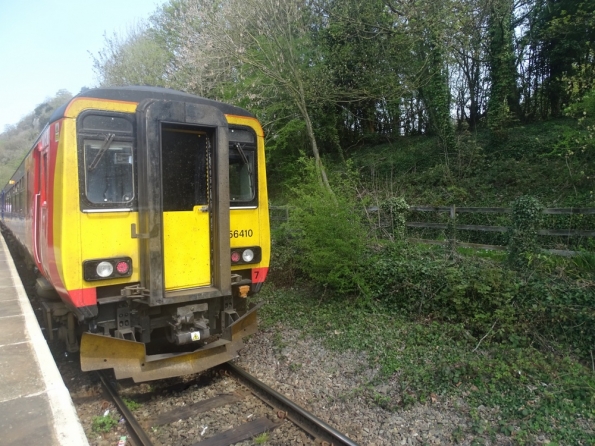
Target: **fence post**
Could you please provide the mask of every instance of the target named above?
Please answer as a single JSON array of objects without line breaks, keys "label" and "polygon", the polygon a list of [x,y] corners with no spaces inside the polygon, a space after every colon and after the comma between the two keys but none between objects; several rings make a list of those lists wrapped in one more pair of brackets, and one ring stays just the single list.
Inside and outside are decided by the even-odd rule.
[{"label": "fence post", "polygon": [[450,208],[449,221],[447,231],[448,241],[448,245],[452,255],[454,255],[456,251],[457,243],[456,219],[456,205],[452,204]]}]

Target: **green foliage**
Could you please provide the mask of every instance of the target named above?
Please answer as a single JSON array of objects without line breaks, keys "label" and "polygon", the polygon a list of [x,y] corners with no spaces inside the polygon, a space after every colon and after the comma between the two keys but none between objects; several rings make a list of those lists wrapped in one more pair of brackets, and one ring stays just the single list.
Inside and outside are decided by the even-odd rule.
[{"label": "green foliage", "polygon": [[[299,119],[292,119],[284,125],[278,124],[274,131],[267,140],[266,148],[267,152],[267,159],[268,181],[270,190],[273,195],[279,195],[284,192],[283,188],[290,187],[297,179],[299,182],[299,170],[295,169],[295,166],[298,161],[309,149],[305,125],[303,121]],[[266,113],[272,112],[274,110],[267,110]]]},{"label": "green foliage", "polygon": [[254,444],[259,445],[265,444],[270,440],[270,436],[268,432],[265,432],[255,437],[254,438],[253,440]]},{"label": "green foliage", "polygon": [[92,431],[98,433],[102,433],[100,432],[106,433],[111,431],[119,422],[109,414],[104,416],[97,416],[93,417],[92,422]]},{"label": "green foliage", "polygon": [[543,206],[534,197],[526,196],[521,196],[512,203],[512,221],[508,236],[508,259],[510,264],[514,266],[526,266],[531,263],[539,252],[539,246],[537,240],[537,232],[541,224]]},{"label": "green foliage", "polygon": [[406,219],[409,210],[409,206],[403,197],[391,197],[380,203],[380,210],[382,211],[390,217],[392,233],[394,240],[401,240],[405,239]]},{"label": "green foliage", "polygon": [[[489,340],[523,346],[535,341],[548,349],[562,349],[589,362],[595,340],[595,286],[592,281],[593,271],[574,274],[571,269],[589,267],[593,261],[591,255],[567,261],[566,272],[561,260],[553,268],[549,267],[553,258],[541,255],[532,265],[532,271],[503,269],[501,264],[473,257],[461,257],[451,260],[442,250],[396,244],[388,246],[373,257],[367,278],[373,297],[395,311],[417,318],[425,318],[462,325],[473,337],[488,336]],[[557,271],[556,276],[551,273],[552,269]]]},{"label": "green foliage", "polygon": [[[264,328],[276,330],[277,323],[302,330],[305,334],[317,338],[329,348],[341,351],[348,349],[365,352],[372,366],[379,368],[382,374],[355,391],[345,395],[346,399],[364,397],[389,411],[406,409],[417,402],[423,403],[435,398],[455,401],[461,397],[471,409],[471,426],[460,425],[453,435],[460,440],[470,435],[486,440],[497,434],[514,443],[535,444],[541,434],[550,440],[569,444],[590,443],[595,425],[595,377],[590,369],[580,364],[569,355],[538,351],[520,330],[504,336],[497,326],[475,334],[463,323],[444,321],[429,313],[412,318],[402,311],[395,311],[394,302],[400,295],[394,295],[372,306],[357,305],[339,297],[322,301],[311,293],[286,289],[277,291],[266,286],[260,297],[267,302],[260,314]],[[398,387],[388,395],[377,393],[374,388],[388,378],[392,384],[398,374]],[[484,405],[494,416],[484,418],[475,408]],[[422,252],[412,253],[401,249],[400,256],[422,256]],[[511,275],[500,277],[504,281],[511,280]],[[501,342],[495,342],[495,337],[503,338]],[[519,288],[517,295],[527,290]],[[425,257],[426,263],[431,261],[431,257]]]},{"label": "green foliage", "polygon": [[59,90],[54,97],[46,99],[31,112],[24,117],[15,125],[11,126],[7,126],[4,132],[0,133],[0,187],[4,187],[12,175],[16,170],[25,156],[29,151],[38,136],[48,122],[50,117],[54,110],[72,98],[72,94],[65,90]]},{"label": "green foliage", "polygon": [[[565,131],[578,128],[577,122],[566,119],[508,129],[507,143],[493,144],[488,130],[481,130],[473,135],[460,136],[457,152],[450,159],[451,180],[449,180],[444,164],[444,153],[436,138],[424,137],[404,137],[392,143],[368,148],[353,155],[352,159],[360,171],[367,188],[393,191],[391,195],[404,196],[409,203],[414,204],[502,207],[508,207],[519,195],[528,194],[538,197],[541,202],[550,207],[589,206],[594,203],[590,191],[594,190],[592,180],[595,176],[592,155],[588,152],[576,151],[573,157],[551,156]],[[476,224],[498,224],[485,222]],[[486,153],[488,145],[491,149]]]},{"label": "green foliage", "polygon": [[363,224],[363,209],[354,198],[355,194],[353,179],[348,172],[345,176],[335,178],[334,187],[336,195],[335,200],[319,182],[313,160],[301,160],[303,178],[300,185],[293,188],[292,207],[287,224],[279,235],[286,236],[279,244],[289,247],[288,251],[298,257],[292,266],[321,286],[345,293],[363,292],[365,288],[362,273],[366,256],[366,230]]},{"label": "green foliage", "polygon": [[591,0],[558,0],[554,2],[535,2],[532,12],[531,31],[527,33],[527,43],[535,48],[531,64],[533,69],[537,72],[547,73],[534,94],[537,106],[535,112],[544,116],[560,116],[567,105],[582,95],[585,89],[593,85],[594,75],[592,60],[595,37],[595,3]]},{"label": "green foliage", "polygon": [[93,68],[102,86],[117,86],[138,85],[167,86],[166,68],[172,57],[153,34],[153,30],[146,24],[138,24],[137,26],[128,30],[126,36],[119,36],[115,33],[111,38],[104,35],[105,47],[99,51],[98,55],[93,57]]},{"label": "green foliage", "polygon": [[494,138],[500,137],[504,134],[503,129],[509,125],[513,113],[518,111],[518,95],[516,84],[515,59],[513,41],[513,13],[514,9],[512,0],[500,0],[495,2],[490,9],[489,22],[489,42],[490,46],[489,59],[491,83],[488,105],[488,123]]},{"label": "green foliage", "polygon": [[123,398],[123,401],[127,407],[129,409],[132,411],[139,409],[141,406],[142,405],[128,398]]},{"label": "green foliage", "polygon": [[462,323],[474,335],[488,332],[496,320],[498,322],[492,334],[494,339],[504,339],[511,331],[522,330],[525,322],[515,309],[519,285],[513,278],[513,273],[499,267],[477,259],[469,258],[455,261],[443,256],[440,251],[430,251],[407,245],[390,245],[375,256],[368,278],[373,296],[389,307],[414,317],[429,317],[452,323]]}]

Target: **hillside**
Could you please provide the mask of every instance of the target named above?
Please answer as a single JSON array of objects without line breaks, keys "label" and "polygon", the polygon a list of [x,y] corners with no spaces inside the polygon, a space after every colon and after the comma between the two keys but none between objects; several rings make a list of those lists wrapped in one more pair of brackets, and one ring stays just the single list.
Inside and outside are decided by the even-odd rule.
[{"label": "hillside", "polygon": [[35,140],[48,122],[49,118],[55,109],[60,106],[73,96],[66,90],[59,90],[54,97],[47,99],[36,107],[35,109],[20,120],[16,125],[10,126],[6,126],[5,130],[0,134],[0,188],[5,185],[30,149]]},{"label": "hillside", "polygon": [[530,195],[539,199],[547,207],[586,207],[595,205],[593,194],[595,174],[594,164],[595,148],[592,144],[583,149],[577,140],[586,137],[581,128],[574,119],[560,119],[517,126],[510,129],[495,143],[487,130],[479,130],[474,133],[462,133],[458,135],[458,150],[446,156],[436,138],[423,136],[402,138],[389,143],[366,147],[354,153],[352,159],[367,184],[376,189],[388,188],[395,195],[401,195],[411,204],[483,206],[509,206],[511,201],[521,195]]}]

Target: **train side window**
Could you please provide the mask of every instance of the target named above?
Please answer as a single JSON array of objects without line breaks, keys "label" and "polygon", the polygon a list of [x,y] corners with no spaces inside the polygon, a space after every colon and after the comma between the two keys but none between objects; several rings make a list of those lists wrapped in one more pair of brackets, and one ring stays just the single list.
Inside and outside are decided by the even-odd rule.
[{"label": "train side window", "polygon": [[132,142],[113,141],[114,135],[110,134],[103,140],[85,139],[83,143],[84,149],[85,191],[87,199],[93,204],[106,203],[130,203],[134,197],[132,149]]}]

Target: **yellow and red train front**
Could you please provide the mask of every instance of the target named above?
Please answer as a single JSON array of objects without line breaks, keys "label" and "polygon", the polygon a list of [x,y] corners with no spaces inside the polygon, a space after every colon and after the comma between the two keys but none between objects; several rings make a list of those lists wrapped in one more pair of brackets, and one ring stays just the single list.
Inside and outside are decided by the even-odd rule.
[{"label": "yellow and red train front", "polygon": [[[115,139],[100,128],[80,128],[86,125],[83,117],[93,116],[118,118],[128,116],[133,129],[137,103],[82,97],[73,100],[65,110],[64,117],[49,126],[30,156],[32,187],[31,202],[33,223],[30,248],[38,267],[70,306],[79,310],[79,317],[94,313],[88,310],[97,305],[98,291],[109,293],[110,286],[140,283],[141,258],[139,252],[139,238],[134,236],[132,228],[140,228],[138,208],[121,204],[126,202],[122,198],[111,208],[107,190],[112,187],[113,178],[100,183],[106,189],[104,202],[87,192],[104,159],[100,152],[110,152],[111,162],[122,163],[115,168],[130,169],[133,186],[127,199],[131,204],[140,191],[136,182],[137,168],[133,154],[136,143],[134,131],[114,146]],[[211,243],[212,221],[208,203],[195,202],[190,210],[163,210],[163,254],[165,291],[172,291],[207,286],[211,284]],[[249,265],[252,287],[262,283],[267,275],[270,253],[270,241],[264,160],[263,132],[257,120],[249,117],[225,115],[229,126],[248,129],[256,135],[255,148],[257,191],[254,203],[247,206],[230,204],[230,245],[232,249],[232,271],[245,271],[247,266],[233,261],[233,250],[245,247],[259,247],[259,263]],[[88,280],[83,269],[84,262],[95,261],[94,265],[103,259],[129,259],[131,269],[126,274]],[[175,194],[176,178],[182,172],[173,172],[169,193]],[[200,139],[200,132],[190,130],[182,138]],[[185,132],[181,129],[164,129],[164,139],[167,133]],[[171,167],[183,169],[183,163],[177,161]],[[190,182],[194,179],[180,177],[179,182]],[[89,172],[95,160],[97,165],[91,176]],[[111,137],[110,147],[103,147]],[[83,208],[84,203],[90,203],[89,207]]]}]

